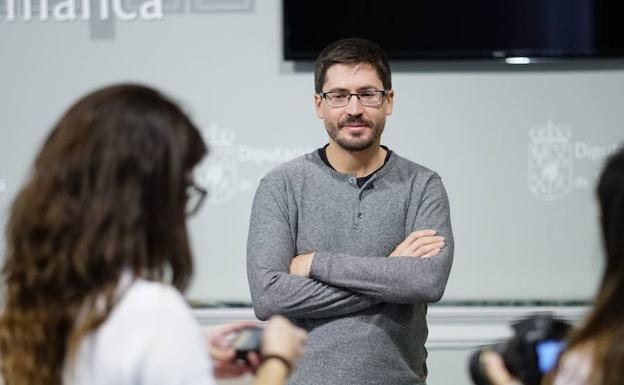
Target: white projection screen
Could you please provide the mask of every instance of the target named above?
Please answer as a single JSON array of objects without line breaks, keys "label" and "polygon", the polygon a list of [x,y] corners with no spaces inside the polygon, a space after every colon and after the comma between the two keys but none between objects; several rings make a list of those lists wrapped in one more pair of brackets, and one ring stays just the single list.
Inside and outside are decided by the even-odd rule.
[{"label": "white projection screen", "polygon": [[[18,191],[47,132],[69,104],[93,89],[118,82],[136,82],[156,87],[179,102],[202,130],[211,148],[211,156],[197,169],[197,178],[210,185],[210,199],[197,216],[189,220],[196,271],[187,297],[198,301],[249,302],[245,263],[246,241],[250,210],[255,189],[261,176],[279,164],[326,144],[325,130],[313,111],[313,75],[310,64],[302,69],[282,59],[280,1],[165,0],[162,18],[151,21],[142,1],[110,2],[124,7],[104,21],[96,11],[85,21],[79,8],[75,20],[62,19],[73,16],[50,0],[47,20],[41,20],[40,9],[33,5],[31,20],[23,19],[20,0],[0,0],[0,221],[4,227],[12,199]],[[624,140],[624,66],[608,67],[587,60],[579,64],[555,63],[510,68],[504,64],[462,67],[394,63],[393,83],[396,94],[394,113],[389,117],[381,142],[399,154],[439,172],[448,191],[456,244],[454,265],[443,301],[585,301],[592,297],[603,265],[593,187],[606,157]],[[10,21],[7,5],[16,7],[14,19]],[[92,10],[98,10],[99,1],[91,1]]]}]

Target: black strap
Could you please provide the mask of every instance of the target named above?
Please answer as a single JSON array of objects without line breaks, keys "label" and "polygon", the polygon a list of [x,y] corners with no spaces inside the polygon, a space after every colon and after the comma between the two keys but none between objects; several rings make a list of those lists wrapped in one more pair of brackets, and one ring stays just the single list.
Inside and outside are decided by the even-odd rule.
[{"label": "black strap", "polygon": [[287,373],[290,374],[292,370],[292,366],[289,360],[279,355],[274,354],[270,354],[268,355],[263,355],[262,358],[262,362],[265,362],[270,359],[275,359],[280,361],[285,365],[287,369]]}]

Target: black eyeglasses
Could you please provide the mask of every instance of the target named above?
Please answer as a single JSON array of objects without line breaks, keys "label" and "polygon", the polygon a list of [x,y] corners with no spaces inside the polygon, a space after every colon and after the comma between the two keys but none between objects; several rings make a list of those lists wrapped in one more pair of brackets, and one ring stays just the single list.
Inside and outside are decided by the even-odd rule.
[{"label": "black eyeglasses", "polygon": [[185,212],[186,216],[193,216],[198,212],[206,198],[208,193],[206,189],[198,185],[192,180],[186,189],[186,199]]},{"label": "black eyeglasses", "polygon": [[352,96],[356,96],[359,102],[362,106],[373,107],[381,105],[384,99],[387,94],[387,90],[368,90],[355,93],[351,93],[344,91],[333,91],[320,93],[321,98],[325,99],[327,104],[332,107],[343,107],[348,105]]}]

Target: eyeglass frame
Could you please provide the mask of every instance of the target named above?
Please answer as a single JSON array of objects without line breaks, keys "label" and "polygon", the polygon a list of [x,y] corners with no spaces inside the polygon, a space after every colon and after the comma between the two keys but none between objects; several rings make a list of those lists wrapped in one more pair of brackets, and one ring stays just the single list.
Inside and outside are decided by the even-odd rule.
[{"label": "eyeglass frame", "polygon": [[[376,107],[382,105],[386,97],[390,91],[388,90],[380,90],[375,89],[371,90],[362,91],[355,93],[351,93],[343,91],[333,91],[323,92],[319,93],[320,97],[325,100],[328,106],[336,108],[341,108],[347,106],[350,102],[352,96],[356,96],[358,103],[363,106],[368,107]],[[379,103],[372,105],[367,105],[362,103],[360,98],[360,94],[368,92],[373,92],[382,94]],[[327,95],[332,93],[340,93],[348,96],[347,101],[344,105],[337,106],[330,104],[327,100]]]},{"label": "eyeglass frame", "polygon": [[[199,195],[198,196],[197,200],[191,210],[187,210],[186,204],[185,207],[185,215],[188,217],[194,216],[199,211],[203,204],[208,194],[208,190],[200,186],[194,181],[190,181],[189,185],[187,187],[187,191],[190,189]],[[189,197],[186,201],[188,202]]]}]

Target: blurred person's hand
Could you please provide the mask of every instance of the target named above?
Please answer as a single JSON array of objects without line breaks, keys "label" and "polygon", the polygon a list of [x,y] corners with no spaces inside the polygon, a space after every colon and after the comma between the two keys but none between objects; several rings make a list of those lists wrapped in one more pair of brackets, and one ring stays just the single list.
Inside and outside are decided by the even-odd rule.
[{"label": "blurred person's hand", "polygon": [[259,356],[255,353],[249,353],[247,357],[247,363],[235,361],[236,353],[227,337],[234,333],[246,328],[257,326],[257,323],[252,321],[244,321],[207,328],[204,331],[207,338],[209,347],[210,357],[213,363],[213,373],[215,377],[221,379],[238,377],[253,372],[260,362]]},{"label": "blurred person's hand", "polygon": [[492,351],[487,351],[482,353],[480,359],[486,375],[492,385],[523,385],[520,381],[511,375],[506,368],[502,358],[499,354]]},{"label": "blurred person's hand", "polygon": [[262,357],[280,357],[285,360],[290,369],[293,367],[296,361],[303,353],[303,349],[307,336],[307,331],[295,326],[283,316],[272,316],[262,335],[261,350]]}]

